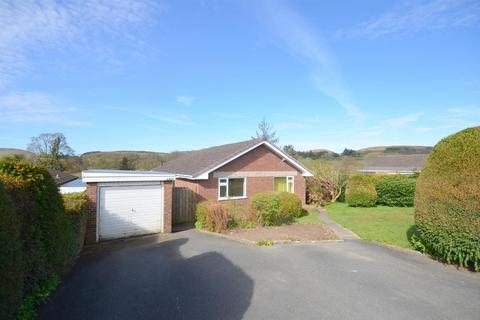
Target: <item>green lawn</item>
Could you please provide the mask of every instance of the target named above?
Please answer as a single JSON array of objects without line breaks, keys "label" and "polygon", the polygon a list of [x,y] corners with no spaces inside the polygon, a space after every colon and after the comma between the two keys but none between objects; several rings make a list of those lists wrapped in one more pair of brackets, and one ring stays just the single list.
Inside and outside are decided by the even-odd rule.
[{"label": "green lawn", "polygon": [[350,207],[343,203],[334,203],[326,208],[328,214],[334,221],[351,230],[365,240],[374,241],[395,245],[406,248],[411,248],[408,238],[415,232],[414,221],[414,208],[408,208],[388,207],[380,206],[372,208],[356,208]]},{"label": "green lawn", "polygon": [[308,213],[308,214],[302,217],[298,218],[295,219],[295,223],[300,224],[322,224],[323,222],[319,219],[319,215],[317,209],[311,209]]}]

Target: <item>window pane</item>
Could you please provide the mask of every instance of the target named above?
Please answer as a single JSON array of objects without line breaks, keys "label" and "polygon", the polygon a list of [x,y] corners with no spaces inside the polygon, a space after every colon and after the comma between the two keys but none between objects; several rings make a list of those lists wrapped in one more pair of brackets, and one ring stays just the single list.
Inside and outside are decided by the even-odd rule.
[{"label": "window pane", "polygon": [[228,181],[229,197],[240,197],[245,195],[243,193],[244,189],[244,179],[242,178],[230,178]]},{"label": "window pane", "polygon": [[226,185],[221,185],[219,191],[220,189],[219,195],[220,193],[220,198],[225,198],[226,196],[226,189],[227,189]]},{"label": "window pane", "polygon": [[293,182],[291,181],[289,181],[287,185],[287,191],[291,193],[293,193]]},{"label": "window pane", "polygon": [[286,178],[284,177],[275,177],[274,180],[274,191],[278,192],[282,192],[286,191]]}]

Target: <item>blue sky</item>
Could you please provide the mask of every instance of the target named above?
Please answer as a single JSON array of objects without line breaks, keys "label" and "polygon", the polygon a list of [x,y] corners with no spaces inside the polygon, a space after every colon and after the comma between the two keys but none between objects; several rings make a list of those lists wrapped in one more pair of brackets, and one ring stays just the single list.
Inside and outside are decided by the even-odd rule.
[{"label": "blue sky", "polygon": [[25,148],[31,137],[46,132],[63,132],[76,153],[97,150],[141,150],[164,151],[193,149],[248,139],[254,134],[258,122],[264,117],[277,129],[281,144],[292,144],[298,149],[326,148],[339,151],[346,147],[355,149],[378,145],[433,145],[443,137],[466,127],[480,125],[480,1],[470,0],[389,1],[115,1],[90,0],[50,2],[0,1],[0,147]]}]

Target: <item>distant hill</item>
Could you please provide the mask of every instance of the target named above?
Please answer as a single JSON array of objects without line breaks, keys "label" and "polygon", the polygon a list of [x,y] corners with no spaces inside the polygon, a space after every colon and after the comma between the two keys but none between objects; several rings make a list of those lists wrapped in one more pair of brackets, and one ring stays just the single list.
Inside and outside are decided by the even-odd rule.
[{"label": "distant hill", "polygon": [[28,151],[20,149],[14,148],[0,148],[0,157],[2,157],[8,155],[20,155],[24,156],[28,158],[28,157],[32,156],[32,153]]}]

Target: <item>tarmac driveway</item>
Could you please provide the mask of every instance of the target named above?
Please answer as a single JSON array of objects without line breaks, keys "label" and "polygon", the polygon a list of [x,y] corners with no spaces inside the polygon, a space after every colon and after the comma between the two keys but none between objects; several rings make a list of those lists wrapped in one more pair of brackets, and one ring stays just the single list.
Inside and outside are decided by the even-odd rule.
[{"label": "tarmac driveway", "polygon": [[259,247],[221,238],[193,230],[188,230],[170,235],[152,236],[102,244],[86,251],[48,304],[39,309],[40,319],[480,319],[480,276],[466,271],[459,271],[419,255],[407,253],[360,241],[331,242],[312,245],[282,245],[270,247]]}]

